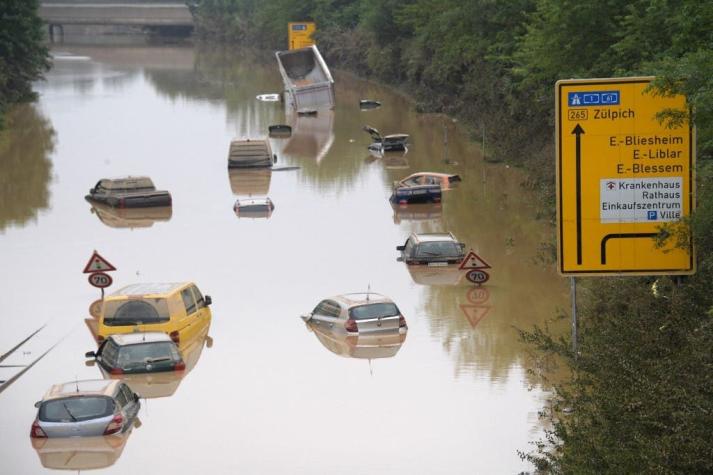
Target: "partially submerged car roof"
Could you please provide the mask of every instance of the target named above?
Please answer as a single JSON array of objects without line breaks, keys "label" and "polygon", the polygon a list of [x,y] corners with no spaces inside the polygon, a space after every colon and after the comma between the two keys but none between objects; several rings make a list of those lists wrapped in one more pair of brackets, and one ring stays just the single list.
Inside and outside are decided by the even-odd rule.
[{"label": "partially submerged car roof", "polygon": [[171,338],[166,333],[160,332],[134,332],[136,333],[115,334],[109,335],[108,338],[113,340],[120,346],[124,346],[138,344],[160,342],[172,342]]},{"label": "partially submerged car roof", "polygon": [[359,305],[374,303],[383,303],[385,302],[392,303],[392,300],[385,296],[374,292],[362,292],[358,293],[351,293],[338,295],[331,298],[332,300],[336,300],[344,304],[349,308]]},{"label": "partially submerged car roof", "polygon": [[412,233],[411,236],[418,242],[448,241],[458,242],[453,234],[449,232],[450,233]]},{"label": "partially submerged car roof", "polygon": [[166,297],[177,290],[190,284],[189,282],[179,282],[175,283],[142,283],[132,284],[124,287],[109,295],[108,298],[117,297],[129,297],[133,296],[150,297]]},{"label": "partially submerged car roof", "polygon": [[58,384],[53,385],[46,393],[43,398],[43,401],[65,397],[80,396],[112,396],[116,390],[117,386],[121,383],[121,380],[115,380],[111,379],[107,380],[102,379],[100,380],[89,380],[75,381]]},{"label": "partially submerged car roof", "polygon": [[151,179],[145,176],[125,176],[127,177],[111,178],[104,178],[100,180],[102,186],[108,190],[146,189],[156,189]]}]

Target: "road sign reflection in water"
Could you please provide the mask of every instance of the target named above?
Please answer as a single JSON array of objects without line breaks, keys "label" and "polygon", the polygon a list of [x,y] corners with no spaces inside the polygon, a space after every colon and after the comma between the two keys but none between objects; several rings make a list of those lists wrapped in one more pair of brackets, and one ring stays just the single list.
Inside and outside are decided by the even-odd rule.
[{"label": "road sign reflection in water", "polygon": [[677,128],[669,128],[658,120],[656,114],[666,109],[687,110],[684,96],[660,97],[647,90],[653,78],[622,78],[616,79],[559,81],[556,86],[557,116],[557,154],[559,250],[559,271],[566,275],[645,274],[684,274],[694,272],[693,248],[656,247],[655,239],[664,223],[676,223],[690,214],[694,204],[694,151],[693,132],[688,122]]}]

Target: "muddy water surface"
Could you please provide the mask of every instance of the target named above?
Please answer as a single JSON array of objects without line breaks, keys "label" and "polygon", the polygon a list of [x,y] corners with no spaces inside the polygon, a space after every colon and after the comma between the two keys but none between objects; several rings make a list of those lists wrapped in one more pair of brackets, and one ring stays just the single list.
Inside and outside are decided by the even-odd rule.
[{"label": "muddy water surface", "polygon": [[[538,220],[533,196],[521,187],[522,174],[501,164],[484,164],[478,148],[449,118],[416,114],[412,103],[391,90],[336,72],[336,110],[313,118],[296,118],[277,103],[256,101],[255,96],[282,90],[277,65],[271,55],[226,54],[189,48],[64,46],[54,49],[54,67],[38,86],[40,102],[14,110],[0,145],[0,240],[4,312],[0,337],[1,354],[43,325],[47,326],[1,364],[23,366],[54,349],[0,394],[0,456],[5,474],[33,474],[54,469],[97,469],[110,473],[218,473],[513,473],[533,469],[517,457],[542,430],[536,416],[547,394],[526,376],[527,358],[514,330],[545,321],[567,303],[567,288],[552,267],[539,261],[540,243],[549,237],[546,223]],[[116,265],[113,289],[135,282],[193,281],[213,299],[212,345],[196,353],[195,365],[182,380],[156,381],[140,412],[141,425],[118,441],[55,441],[34,449],[28,434],[36,410],[33,405],[53,383],[103,377],[97,367],[85,366],[84,352],[95,348],[84,322],[91,302],[99,296],[81,271],[94,248]],[[322,335],[298,319],[326,296],[369,289],[391,296],[408,320],[407,338],[361,343]],[[411,232],[450,231],[484,257],[493,268],[487,286],[476,290],[458,272],[406,268],[394,250]],[[93,208],[83,197],[99,178],[129,175],[151,175],[157,187],[173,193],[173,209],[142,212]],[[271,140],[280,166],[296,168],[235,177],[226,170],[229,141],[236,137],[260,137],[275,122],[293,125],[292,138]],[[442,205],[393,209],[388,200],[392,182],[418,170],[461,174],[462,186],[445,193]],[[387,133],[410,133],[413,142],[407,154],[380,158],[369,155],[365,123]],[[238,218],[232,208],[237,197],[269,195],[276,207],[270,218]],[[380,99],[381,109],[359,111],[359,98]],[[2,367],[0,380],[11,379],[21,368]]]}]

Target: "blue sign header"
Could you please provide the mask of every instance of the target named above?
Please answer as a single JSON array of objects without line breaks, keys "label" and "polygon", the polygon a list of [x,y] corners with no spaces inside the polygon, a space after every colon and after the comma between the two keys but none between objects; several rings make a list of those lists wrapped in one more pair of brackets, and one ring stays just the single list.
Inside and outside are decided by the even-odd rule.
[{"label": "blue sign header", "polygon": [[568,93],[568,105],[571,107],[594,106],[611,106],[620,104],[620,91],[616,90],[614,91],[597,91],[589,92],[585,91]]}]

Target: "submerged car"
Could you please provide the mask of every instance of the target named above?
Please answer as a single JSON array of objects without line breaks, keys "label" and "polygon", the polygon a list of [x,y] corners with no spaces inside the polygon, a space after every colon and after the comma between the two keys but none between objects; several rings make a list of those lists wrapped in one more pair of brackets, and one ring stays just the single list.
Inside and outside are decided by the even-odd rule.
[{"label": "submerged car", "polygon": [[88,366],[97,365],[104,379],[120,379],[127,384],[135,392],[141,395],[142,399],[152,399],[172,396],[178,389],[182,382],[196,366],[205,346],[212,347],[212,338],[207,335],[207,328],[194,339],[183,342],[178,348],[180,355],[185,366],[185,370],[180,370],[180,366],[174,370],[159,371],[139,372],[120,372],[107,370],[104,365],[99,364],[94,360],[88,360],[84,363]]},{"label": "submerged car", "polygon": [[127,177],[112,179],[100,179],[95,186],[89,190],[89,194],[84,198],[91,202],[101,203],[112,207],[121,208],[135,208],[167,206],[171,206],[172,200],[170,193],[167,191],[157,190],[152,181],[149,177]]},{"label": "submerged car", "polygon": [[368,146],[368,149],[378,152],[401,151],[406,150],[408,143],[409,135],[405,134],[394,134],[382,136],[380,132],[376,129],[367,125],[362,128],[372,137],[373,143]]},{"label": "submerged car", "polygon": [[97,328],[97,340],[102,341],[112,334],[124,334],[139,331],[149,332],[154,331],[166,333],[177,344],[195,337],[211,324],[210,306],[212,301],[209,295],[203,296],[193,282],[180,282],[178,283],[147,283],[135,284],[124,287],[104,298]]},{"label": "submerged car", "polygon": [[236,201],[233,208],[236,215],[240,218],[269,218],[276,207],[269,197],[265,197],[263,198],[241,198]]},{"label": "submerged car", "polygon": [[442,190],[440,184],[427,184],[429,185],[406,186],[395,186],[389,200],[393,204],[403,205],[414,204],[440,203],[442,199]]},{"label": "submerged car", "polygon": [[410,265],[446,266],[452,264],[460,264],[465,256],[465,244],[458,241],[452,233],[412,233],[403,245],[396,247],[396,250],[401,251],[401,255],[399,259]]},{"label": "submerged car", "polygon": [[177,346],[167,334],[159,332],[137,332],[137,333],[109,335],[101,344],[96,351],[91,351],[84,354],[88,358],[94,358],[99,365],[110,374],[127,374],[185,370],[186,366]]},{"label": "submerged car", "polygon": [[461,181],[461,177],[456,174],[451,174],[432,172],[419,172],[410,175],[397,182],[394,183],[394,188],[403,187],[409,187],[427,185],[440,185],[443,190],[451,189],[454,184]]},{"label": "submerged car", "polygon": [[367,293],[353,293],[338,295],[321,301],[311,313],[302,316],[304,321],[317,325],[324,326],[337,333],[359,334],[398,330],[406,333],[407,328],[406,321],[397,306],[388,297],[368,291]]},{"label": "submerged car", "polygon": [[228,168],[268,168],[272,167],[277,158],[272,151],[269,140],[265,139],[252,139],[248,138],[243,140],[234,140],[230,142],[228,161]]},{"label": "submerged car", "polygon": [[30,434],[32,438],[41,438],[109,435],[126,431],[132,426],[140,408],[139,395],[133,392],[127,384],[118,380],[85,380],[53,385],[44,396],[42,400],[34,404],[39,409],[36,418],[32,425]]}]

